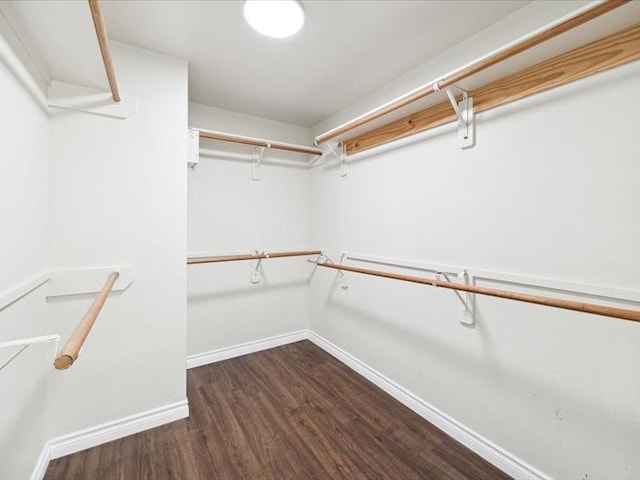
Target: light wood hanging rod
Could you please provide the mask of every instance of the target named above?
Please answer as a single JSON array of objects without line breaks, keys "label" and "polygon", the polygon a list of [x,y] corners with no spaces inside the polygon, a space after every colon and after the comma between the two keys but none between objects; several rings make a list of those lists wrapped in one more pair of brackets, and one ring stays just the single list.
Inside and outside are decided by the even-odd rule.
[{"label": "light wood hanging rod", "polygon": [[[473,98],[473,109],[476,114],[561,86],[616,67],[640,60],[640,23],[612,34],[539,63],[474,88],[468,92],[468,96]],[[457,116],[448,100],[445,100],[362,133],[355,133],[342,141],[346,154],[350,156],[364,151],[424,132],[457,120]]]},{"label": "light wood hanging rod", "polygon": [[82,347],[96,320],[119,275],[119,272],[111,272],[108,277],[102,289],[72,334],[65,345],[60,351],[54,362],[55,369],[61,370],[69,368],[77,358]]},{"label": "light wood hanging rod", "polygon": [[187,258],[187,264],[216,263],[232,261],[255,260],[273,258],[293,257],[300,256],[320,255],[322,251],[316,250],[311,250],[309,251],[292,251],[272,253],[263,253],[240,255],[219,256],[201,257],[195,257]]},{"label": "light wood hanging rod", "polygon": [[318,156],[323,154],[322,150],[318,148],[292,144],[245,136],[213,131],[196,129],[199,133],[200,138],[247,145],[258,147],[270,148],[274,149]]},{"label": "light wood hanging rod", "polygon": [[613,307],[566,300],[507,291],[496,289],[456,283],[434,279],[430,279],[381,271],[324,262],[318,262],[318,266],[340,270],[415,283],[485,295],[541,305],[611,317],[638,322],[640,322],[640,311],[631,310]]},{"label": "light wood hanging rod", "polygon": [[113,101],[119,103],[121,99],[119,91],[114,67],[109,46],[105,23],[101,7],[100,0],[88,0],[95,29],[102,57],[106,72],[109,85],[111,90]]},{"label": "light wood hanging rod", "polygon": [[587,22],[619,7],[629,2],[631,0],[608,0],[564,21],[535,34],[471,64],[455,71],[437,81],[419,88],[336,128],[318,136],[315,140],[315,145],[320,145],[397,110],[437,92],[479,72],[497,64]]}]

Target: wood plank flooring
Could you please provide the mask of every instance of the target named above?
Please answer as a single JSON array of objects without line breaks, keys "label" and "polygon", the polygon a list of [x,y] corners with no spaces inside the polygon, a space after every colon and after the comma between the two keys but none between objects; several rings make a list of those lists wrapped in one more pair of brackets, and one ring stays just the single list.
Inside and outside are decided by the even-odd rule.
[{"label": "wood plank flooring", "polygon": [[372,384],[308,341],[304,341],[189,370],[188,375],[189,418],[52,461],[44,480],[175,480],[287,480],[357,479],[364,480],[463,479],[505,479],[509,477],[427,422]]}]

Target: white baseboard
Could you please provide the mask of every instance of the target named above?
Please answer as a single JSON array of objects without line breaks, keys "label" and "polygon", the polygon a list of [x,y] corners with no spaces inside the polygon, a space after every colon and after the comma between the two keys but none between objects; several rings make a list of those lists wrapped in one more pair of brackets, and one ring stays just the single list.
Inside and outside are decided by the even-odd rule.
[{"label": "white baseboard", "polygon": [[189,369],[209,364],[268,349],[307,339],[309,338],[309,331],[307,329],[249,342],[229,347],[222,348],[207,352],[192,355],[187,357],[187,368]]},{"label": "white baseboard", "polygon": [[83,450],[136,433],[184,418],[189,416],[188,402],[186,399],[179,402],[143,412],[99,425],[50,440],[48,446],[49,458],[54,459]]},{"label": "white baseboard", "polygon": [[43,480],[50,461],[50,457],[49,442],[45,443],[45,444],[36,464],[30,477],[30,480]]},{"label": "white baseboard", "polygon": [[457,421],[367,365],[358,359],[309,329],[308,334],[309,340],[398,400],[407,407],[440,429],[495,466],[516,479],[529,480],[550,480],[550,477],[503,449]]}]

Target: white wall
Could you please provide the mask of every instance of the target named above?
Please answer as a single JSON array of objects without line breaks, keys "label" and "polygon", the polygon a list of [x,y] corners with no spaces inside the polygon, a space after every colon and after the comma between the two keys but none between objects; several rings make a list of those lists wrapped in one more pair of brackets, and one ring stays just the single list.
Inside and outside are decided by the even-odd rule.
[{"label": "white wall", "polygon": [[[354,162],[346,179],[332,167],[310,171],[267,161],[260,182],[251,181],[247,149],[221,146],[192,172],[186,171],[187,73],[186,63],[112,42],[122,93],[139,99],[139,113],[126,121],[55,110],[49,131],[46,114],[0,61],[0,87],[4,102],[0,120],[0,189],[10,201],[0,203],[0,251],[0,294],[45,270],[124,264],[136,266],[136,281],[128,290],[111,296],[76,365],[66,372],[51,371],[52,347],[32,347],[0,373],[2,424],[0,431],[0,477],[28,477],[46,440],[185,399],[185,356],[309,327],[469,427],[548,474],[560,478],[637,478],[640,421],[637,324],[487,298],[477,298],[478,325],[472,329],[458,325],[459,304],[451,292],[349,274],[349,290],[334,287],[335,272],[318,269],[309,288],[310,266],[301,258],[265,261],[262,284],[250,284],[248,263],[190,266],[187,273],[184,254],[319,247],[337,253],[346,250],[548,277],[637,290],[639,228],[637,218],[640,147],[634,142],[639,66],[631,65],[480,115],[476,149],[459,151],[451,125],[432,132],[426,140]],[[0,311],[0,340],[55,332],[67,336],[91,302],[92,295],[56,299],[45,305],[44,287]],[[431,78],[515,36],[508,25],[471,40],[477,50],[462,48],[427,65],[315,128],[316,134]],[[191,104],[189,125],[311,145],[308,129]],[[546,11],[538,1],[519,18],[523,34],[552,10],[554,17],[585,2],[556,2]]]},{"label": "white wall", "polygon": [[[49,265],[51,269],[83,268],[128,264],[136,268],[136,280],[128,290],[110,296],[76,364],[67,371],[52,371],[49,376],[49,437],[55,437],[130,415],[185,400],[186,318],[186,145],[187,119],[187,63],[111,41],[122,97],[137,97],[139,113],[125,120],[61,110],[52,110],[52,160],[50,172],[49,234]],[[93,295],[55,298],[49,304],[49,328],[67,337],[92,301]]]},{"label": "white wall", "polygon": [[[401,96],[412,90],[423,86],[476,59],[561,18],[590,3],[588,0],[539,0],[534,1],[491,26],[413,69],[389,84],[314,126],[311,131],[315,137],[335,127]],[[554,55],[544,53],[548,46],[558,42],[566,44],[569,39],[574,40],[575,31],[564,35],[558,39],[549,41],[536,49],[540,59],[548,58]],[[517,65],[525,55],[521,55],[503,63]],[[576,46],[591,40],[587,39],[578,39]],[[618,12],[607,14],[607,17],[617,16]],[[462,81],[460,86],[467,88],[466,81]],[[484,74],[475,75],[474,79]]]},{"label": "white wall", "polygon": [[[636,63],[479,115],[476,148],[464,151],[458,148],[453,124],[436,129],[421,141],[354,161],[348,178],[340,178],[335,168],[315,169],[312,178],[312,243],[333,252],[350,251],[551,278],[638,291],[640,228],[638,221],[640,165],[640,147],[635,138],[638,122],[633,105],[640,105],[640,64]],[[460,305],[453,292],[348,273],[349,290],[334,287],[335,272],[318,269],[311,284],[310,328],[468,427],[554,478],[603,478],[634,479],[640,477],[640,379],[636,371],[640,361],[640,328],[636,323],[477,296],[478,322],[474,329],[458,324]]]},{"label": "white wall", "polygon": [[[280,161],[306,162],[310,158],[267,151],[260,181],[251,180],[250,147],[202,141],[207,150],[201,153],[200,164],[188,174],[188,244],[190,254],[248,253],[256,249],[271,251],[309,248],[309,170],[284,164]],[[188,354],[193,355],[300,330],[307,327],[309,265],[303,257],[263,261],[263,275],[261,284],[252,284],[250,280],[251,262],[191,265],[188,270]],[[190,103],[190,126],[306,145],[311,145],[309,129]]]},{"label": "white wall", "polygon": [[[0,89],[2,96],[0,115],[0,225],[0,297],[26,281],[44,274],[46,270],[47,184],[49,148],[49,131],[47,114],[14,73],[19,64],[12,68],[6,63],[7,57],[0,55]],[[45,365],[50,367],[54,353],[53,343],[30,347],[0,372],[0,478],[25,478],[29,477],[46,441],[46,426],[44,414],[46,409],[46,386]],[[4,308],[0,303],[0,342],[46,334],[45,288],[42,287]],[[0,42],[8,41],[7,26],[0,14]],[[0,365],[15,352],[17,348],[0,349]]]}]

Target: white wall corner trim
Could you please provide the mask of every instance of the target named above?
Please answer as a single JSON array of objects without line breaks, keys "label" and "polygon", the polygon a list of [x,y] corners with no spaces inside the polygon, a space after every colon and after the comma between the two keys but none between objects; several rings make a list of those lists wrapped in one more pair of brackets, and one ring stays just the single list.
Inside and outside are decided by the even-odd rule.
[{"label": "white wall corner trim", "polygon": [[188,400],[185,400],[143,412],[82,430],[50,440],[48,445],[49,459],[54,459],[96,446],[181,419],[189,416]]},{"label": "white wall corner trim", "polygon": [[353,356],[309,329],[308,339],[313,343],[370,381],[410,409],[485,459],[498,468],[517,479],[526,480],[550,480],[550,477],[478,434],[383,375]]},{"label": "white wall corner trim", "polygon": [[42,61],[28,42],[25,34],[18,28],[18,23],[6,2],[0,2],[0,61],[4,62],[11,71],[44,110],[48,111],[47,100],[43,89],[49,82],[49,75]]},{"label": "white wall corner trim", "polygon": [[241,344],[192,355],[187,357],[187,368],[189,369],[209,364],[276,347],[308,339],[309,335],[308,330],[302,330],[275,336],[264,339],[248,342]]},{"label": "white wall corner trim", "polygon": [[36,464],[30,477],[30,480],[42,480],[46,473],[50,460],[50,454],[49,441],[44,446]]}]

